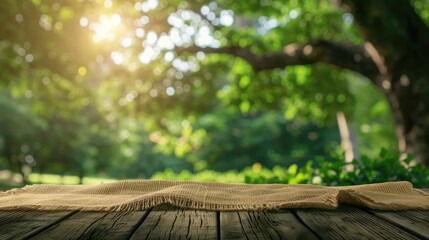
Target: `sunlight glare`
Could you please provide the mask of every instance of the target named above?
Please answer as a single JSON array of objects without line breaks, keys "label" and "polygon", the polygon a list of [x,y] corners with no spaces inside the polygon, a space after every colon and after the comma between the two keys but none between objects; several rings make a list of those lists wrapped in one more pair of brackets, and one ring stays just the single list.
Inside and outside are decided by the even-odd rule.
[{"label": "sunlight glare", "polygon": [[121,23],[121,16],[119,14],[115,13],[116,14],[113,14],[111,18],[111,23],[112,21],[113,26],[119,26]]},{"label": "sunlight glare", "polygon": [[166,35],[162,35],[159,39],[157,43],[157,46],[163,49],[173,50],[172,49],[174,48],[174,44],[170,38]]},{"label": "sunlight glare", "polygon": [[231,26],[233,24],[234,20],[233,16],[233,12],[229,10],[222,10],[220,16],[220,23],[225,26]]},{"label": "sunlight glare", "polygon": [[110,8],[114,5],[113,4],[111,0],[105,0],[104,2],[104,6],[107,8]]},{"label": "sunlight glare", "polygon": [[168,62],[171,62],[174,58],[174,54],[171,52],[166,52],[164,55],[164,60]]},{"label": "sunlight glare", "polygon": [[173,96],[175,93],[175,89],[172,87],[168,87],[166,90],[166,94],[169,96]]},{"label": "sunlight glare", "polygon": [[207,6],[206,5],[202,6],[200,11],[201,13],[201,14],[205,15],[209,14],[210,10],[211,9]]},{"label": "sunlight glare", "polygon": [[156,54],[152,47],[148,47],[142,52],[144,53],[140,53],[138,58],[141,63],[146,64],[150,63],[152,61]]},{"label": "sunlight glare", "polygon": [[179,71],[184,72],[188,72],[190,70],[190,66],[189,66],[188,62],[183,61],[179,59],[175,59],[172,63],[173,67],[177,69]]},{"label": "sunlight glare", "polygon": [[145,34],[145,33],[144,29],[140,28],[137,28],[135,31],[135,35],[140,38],[143,38]]},{"label": "sunlight glare", "polygon": [[124,61],[124,57],[122,53],[115,51],[111,53],[111,59],[112,59],[114,63],[118,65],[123,63]]},{"label": "sunlight glare", "polygon": [[181,35],[178,29],[174,28],[172,28],[169,32],[170,39],[171,39],[176,46],[180,46],[184,43],[181,37]]},{"label": "sunlight glare", "polygon": [[180,28],[184,26],[184,21],[180,18],[175,15],[177,14],[171,14],[168,18],[168,20],[167,20],[170,25],[177,28]]},{"label": "sunlight glare", "polygon": [[140,3],[136,3],[135,6],[136,10],[140,10],[144,12],[149,12],[151,10],[155,9],[158,5],[158,0],[148,0]]},{"label": "sunlight glare", "polygon": [[87,18],[86,17],[82,17],[81,19],[80,17],[80,24],[83,28],[84,27],[88,26],[88,22],[89,23]]},{"label": "sunlight glare", "polygon": [[[120,29],[121,23],[121,16],[116,13],[109,17],[108,16],[103,14],[99,16],[99,22],[93,23],[90,24],[90,29],[96,33],[93,37],[93,42],[98,43],[106,39],[112,42],[115,38],[115,32],[116,32]],[[80,24],[83,26],[88,23],[86,22],[89,21],[85,18],[81,18]]]},{"label": "sunlight glare", "polygon": [[297,10],[291,10],[289,13],[290,18],[293,19],[297,18],[299,14]]},{"label": "sunlight glare", "polygon": [[146,39],[147,43],[151,45],[156,43],[156,42],[158,38],[155,32],[151,31],[147,34],[147,35]]},{"label": "sunlight glare", "polygon": [[205,26],[202,26],[199,30],[195,40],[196,40],[196,44],[200,46],[206,46],[210,45],[213,41],[214,40],[211,34],[210,35],[210,31],[209,27]]},{"label": "sunlight glare", "polygon": [[133,45],[133,39],[129,37],[126,37],[121,40],[121,45],[125,48],[127,48]]}]

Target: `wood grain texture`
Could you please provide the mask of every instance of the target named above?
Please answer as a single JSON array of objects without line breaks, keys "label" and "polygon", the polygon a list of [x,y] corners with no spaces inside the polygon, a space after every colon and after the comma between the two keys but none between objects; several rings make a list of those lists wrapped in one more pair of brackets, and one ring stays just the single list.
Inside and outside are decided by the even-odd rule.
[{"label": "wood grain texture", "polygon": [[181,209],[168,205],[161,205],[153,209],[139,228],[134,233],[131,238],[132,240],[143,239],[217,239],[217,227],[216,212],[210,211],[201,211],[197,210]]},{"label": "wood grain texture", "polygon": [[292,213],[286,210],[280,211],[246,211],[224,212],[220,212],[220,233],[221,239],[320,239],[302,224],[299,221]]},{"label": "wood grain texture", "polygon": [[329,210],[307,209],[297,210],[297,214],[305,224],[315,232],[320,238],[325,239],[384,239],[388,240],[397,239],[420,239],[398,227],[375,216],[354,207],[345,206],[341,206],[335,210]]},{"label": "wood grain texture", "polygon": [[369,210],[374,214],[379,217],[387,221],[395,224],[401,226],[401,228],[405,229],[410,232],[424,239],[429,239],[429,211],[385,211]]},{"label": "wood grain texture", "polygon": [[140,222],[146,211],[134,211],[132,212],[80,212],[44,231],[32,239],[95,239],[119,239],[117,240],[127,239]]},{"label": "wood grain texture", "polygon": [[60,212],[26,211],[0,211],[0,240],[11,239],[24,239],[33,236],[66,218],[73,214],[73,212]]},{"label": "wood grain texture", "polygon": [[250,211],[216,212],[181,209],[168,205],[161,205],[152,210],[128,212],[64,212],[30,211],[0,211],[0,240],[7,239],[131,239],[292,239],[429,239],[429,211],[381,211],[365,209],[364,210],[350,206],[341,206],[335,210],[305,209],[270,211]]}]

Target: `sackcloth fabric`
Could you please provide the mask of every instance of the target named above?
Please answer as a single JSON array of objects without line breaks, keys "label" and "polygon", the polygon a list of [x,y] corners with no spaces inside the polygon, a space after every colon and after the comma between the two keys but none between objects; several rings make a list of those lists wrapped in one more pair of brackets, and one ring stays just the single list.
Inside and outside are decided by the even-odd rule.
[{"label": "sackcloth fabric", "polygon": [[128,180],[117,182],[91,185],[51,185],[43,184],[26,186],[22,188],[13,189],[0,193],[0,210],[15,210],[22,209],[64,211],[74,210],[87,211],[133,211],[147,209],[160,204],[167,203],[180,207],[194,209],[223,211],[244,210],[261,210],[287,208],[306,208],[335,209],[341,204],[346,204],[381,210],[429,210],[429,194],[416,189],[408,182],[391,182],[339,187],[331,187],[303,184],[240,184],[188,181],[148,180]]}]

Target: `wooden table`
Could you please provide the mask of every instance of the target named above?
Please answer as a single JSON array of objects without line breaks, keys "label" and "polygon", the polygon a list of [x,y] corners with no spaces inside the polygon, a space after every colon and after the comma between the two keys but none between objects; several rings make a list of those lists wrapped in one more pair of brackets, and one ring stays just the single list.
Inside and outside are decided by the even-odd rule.
[{"label": "wooden table", "polygon": [[176,208],[168,205],[161,205],[145,211],[121,212],[57,212],[35,211],[0,211],[0,239],[124,239],[429,239],[429,211],[400,211],[396,212],[368,210],[350,206],[342,206],[335,210],[304,209],[259,211],[239,211],[225,212],[190,210]]},{"label": "wooden table", "polygon": [[[263,211],[235,211],[223,212],[181,209],[170,205],[164,204],[145,211],[121,212],[39,211],[0,211],[0,240],[7,239],[116,239],[220,239],[343,239],[429,239],[429,211],[379,211],[343,205],[334,210],[308,209],[287,209]],[[429,189],[421,189],[428,193]]]}]

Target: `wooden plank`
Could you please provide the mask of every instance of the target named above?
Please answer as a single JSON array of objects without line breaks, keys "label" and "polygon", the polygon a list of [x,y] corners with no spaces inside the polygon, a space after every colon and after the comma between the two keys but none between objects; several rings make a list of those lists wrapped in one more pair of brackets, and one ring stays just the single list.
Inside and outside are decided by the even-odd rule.
[{"label": "wooden plank", "polygon": [[131,240],[144,239],[217,239],[217,223],[216,212],[212,211],[205,211],[185,209],[181,209],[168,205],[162,205],[154,208],[150,213],[142,224],[134,233],[131,238]]},{"label": "wooden plank", "polygon": [[58,212],[36,211],[0,211],[0,239],[24,239],[28,237],[32,236],[44,230],[66,218],[73,214],[73,212]]},{"label": "wooden plank", "polygon": [[347,206],[340,206],[338,209],[334,210],[307,209],[297,210],[297,214],[305,224],[313,230],[317,235],[323,239],[405,239],[419,239],[419,238],[390,223],[363,211],[355,207]]},{"label": "wooden plank", "polygon": [[307,228],[288,210],[276,211],[272,211],[245,211],[223,212],[220,213],[220,233],[221,239],[320,239]]},{"label": "wooden plank", "polygon": [[418,236],[424,239],[429,239],[429,211],[386,211],[368,210],[377,216],[385,220],[397,225]]},{"label": "wooden plank", "polygon": [[134,211],[130,212],[79,212],[67,219],[55,225],[43,232],[37,235],[33,239],[109,239],[127,239],[138,226],[146,213],[145,211]]}]

